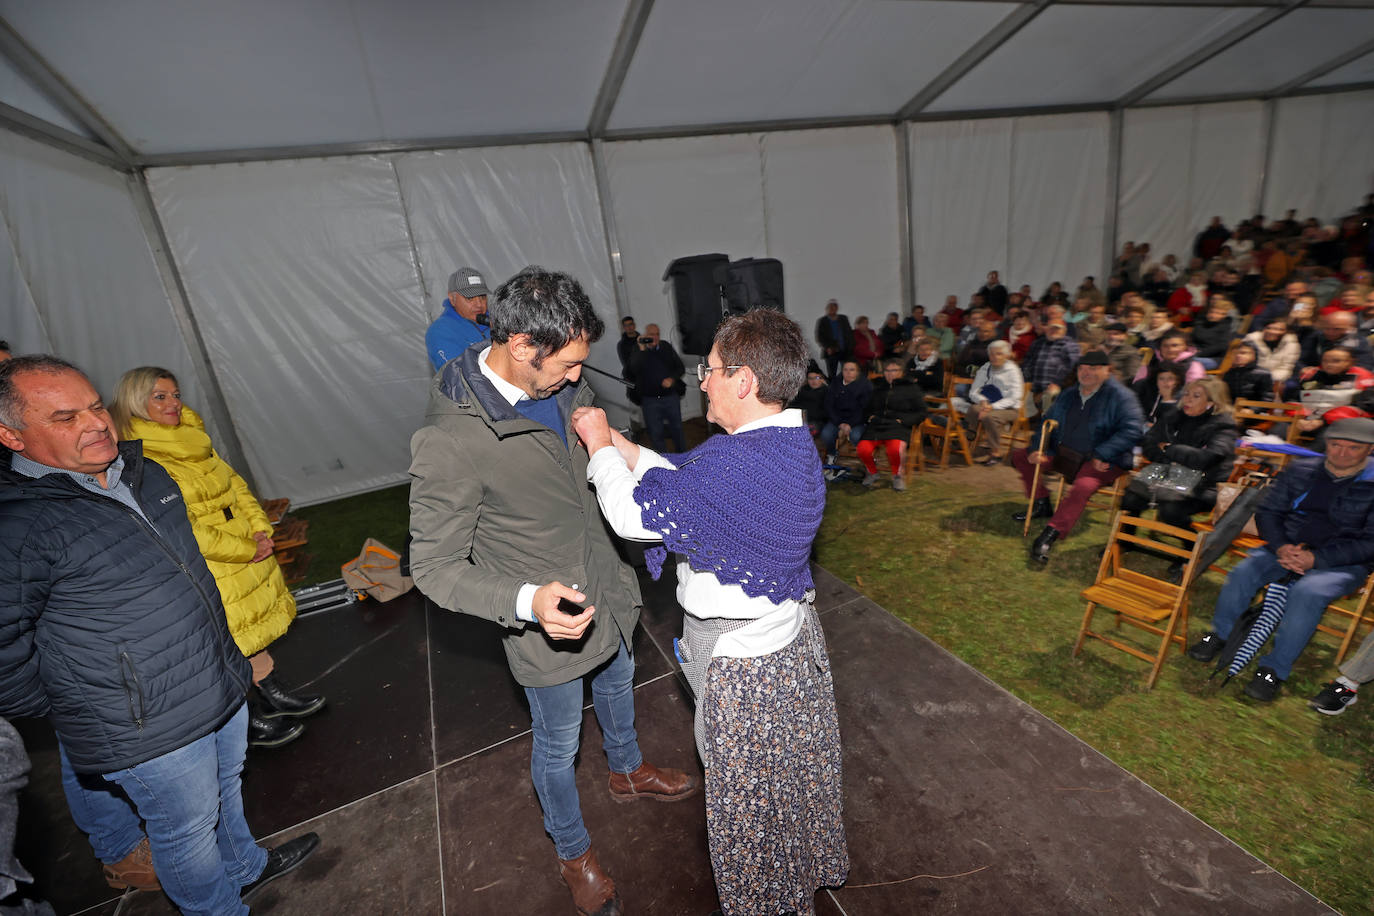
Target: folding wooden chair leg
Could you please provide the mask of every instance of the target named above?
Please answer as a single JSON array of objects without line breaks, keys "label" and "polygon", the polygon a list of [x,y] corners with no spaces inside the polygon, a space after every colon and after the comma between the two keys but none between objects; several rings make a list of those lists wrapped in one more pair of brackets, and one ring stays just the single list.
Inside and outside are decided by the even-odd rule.
[{"label": "folding wooden chair leg", "polygon": [[1088,602],[1072,652],[1072,657],[1077,657],[1084,643],[1086,634],[1088,632],[1096,607],[1096,603]]}]

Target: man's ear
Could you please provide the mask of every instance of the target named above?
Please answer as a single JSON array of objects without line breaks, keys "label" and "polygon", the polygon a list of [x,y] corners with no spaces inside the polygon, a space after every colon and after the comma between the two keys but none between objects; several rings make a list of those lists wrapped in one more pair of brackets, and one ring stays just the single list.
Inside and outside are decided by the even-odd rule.
[{"label": "man's ear", "polygon": [[21,435],[16,430],[4,425],[0,425],[0,443],[12,450],[18,453],[24,449],[24,443]]},{"label": "man's ear", "polygon": [[529,334],[511,334],[507,343],[507,350],[515,361],[522,363],[529,363],[538,350],[531,344]]}]

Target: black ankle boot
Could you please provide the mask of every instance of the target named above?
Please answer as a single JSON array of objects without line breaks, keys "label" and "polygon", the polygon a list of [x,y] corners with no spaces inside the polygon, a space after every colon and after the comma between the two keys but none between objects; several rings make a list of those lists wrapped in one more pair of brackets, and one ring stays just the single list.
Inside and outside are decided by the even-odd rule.
[{"label": "black ankle boot", "polygon": [[1057,529],[1047,525],[1037,537],[1030,548],[1030,558],[1042,566],[1047,564],[1053,545],[1061,536]]},{"label": "black ankle boot", "polygon": [[[1036,499],[1033,504],[1031,514],[1031,518],[1035,519],[1048,517],[1053,514],[1053,510],[1050,499],[1047,497]],[[1013,520],[1020,522],[1024,522],[1028,516],[1025,510],[1013,514]]]},{"label": "black ankle boot", "polygon": [[304,732],[304,725],[284,718],[268,718],[263,715],[257,700],[249,698],[249,712],[248,741],[249,747],[274,748],[283,746],[297,739]]},{"label": "black ankle boot", "polygon": [[290,693],[276,679],[274,674],[270,674],[256,685],[261,703],[261,715],[265,718],[271,719],[284,716],[295,717],[305,717],[317,712],[324,706],[326,701],[323,696]]}]

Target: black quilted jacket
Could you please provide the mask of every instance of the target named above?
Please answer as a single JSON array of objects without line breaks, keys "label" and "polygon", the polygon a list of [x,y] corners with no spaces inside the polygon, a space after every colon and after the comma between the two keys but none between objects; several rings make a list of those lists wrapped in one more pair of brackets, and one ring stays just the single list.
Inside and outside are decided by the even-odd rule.
[{"label": "black quilted jacket", "polygon": [[242,705],[250,680],[249,665],[230,637],[218,589],[199,552],[178,487],[157,463],[143,458],[139,441],[119,444],[125,463],[124,475],[150,522],[114,499],[89,492],[63,473],[33,479],[11,470],[8,454],[0,459],[0,716],[49,716],[77,772],[106,773],[141,763],[186,745],[220,727]]}]

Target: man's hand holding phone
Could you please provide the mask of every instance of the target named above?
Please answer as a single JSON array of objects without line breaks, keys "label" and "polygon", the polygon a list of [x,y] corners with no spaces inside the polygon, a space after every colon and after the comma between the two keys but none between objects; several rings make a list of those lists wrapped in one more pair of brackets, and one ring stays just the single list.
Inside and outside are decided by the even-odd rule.
[{"label": "man's hand holding phone", "polygon": [[595,611],[594,606],[580,607],[581,602],[587,601],[587,596],[579,591],[576,585],[566,586],[556,580],[538,588],[533,597],[531,609],[546,634],[553,639],[580,639],[591,622]]}]

